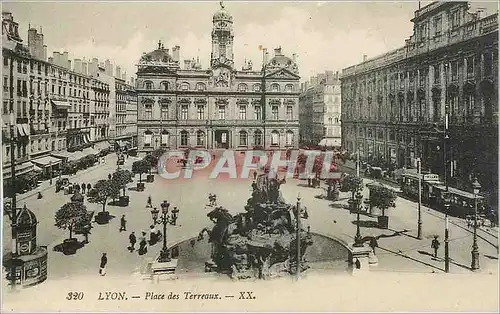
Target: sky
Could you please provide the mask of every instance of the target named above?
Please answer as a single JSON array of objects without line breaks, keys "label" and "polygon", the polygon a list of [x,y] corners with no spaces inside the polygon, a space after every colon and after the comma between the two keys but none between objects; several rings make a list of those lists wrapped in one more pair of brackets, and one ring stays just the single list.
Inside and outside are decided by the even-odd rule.
[{"label": "sky", "polygon": [[[419,5],[418,1],[382,2],[333,2],[329,1],[313,2],[246,2],[224,1],[225,9],[233,16],[234,38],[234,59],[236,68],[241,69],[245,59],[252,60],[255,69],[260,69],[262,62],[262,53],[259,49],[260,44],[273,54],[273,49],[281,45],[284,55],[297,54],[297,61],[302,82],[326,70],[340,71],[344,68],[361,62],[365,53],[369,58],[403,46],[404,40],[412,36],[413,26],[410,21]],[[203,68],[208,68],[211,49],[212,16],[220,7],[219,2],[144,2],[17,2],[3,2],[3,10],[12,12],[15,20],[19,24],[21,37],[27,42],[27,25],[43,30],[45,43],[48,47],[48,57],[55,51],[68,51],[70,59],[98,57],[100,62],[110,58],[112,63],[126,70],[128,78],[136,72],[136,64],[143,53],[155,50],[160,39],[167,49],[179,45],[182,60],[199,57]],[[485,8],[488,14],[496,13],[499,5],[495,2],[471,2],[472,9],[479,7]],[[427,5],[430,1],[421,1],[421,6]]]}]

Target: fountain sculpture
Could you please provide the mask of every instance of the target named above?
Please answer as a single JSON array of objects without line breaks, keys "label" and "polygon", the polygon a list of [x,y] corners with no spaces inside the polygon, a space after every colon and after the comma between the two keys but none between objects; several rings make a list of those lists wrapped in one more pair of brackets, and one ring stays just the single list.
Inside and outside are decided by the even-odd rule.
[{"label": "fountain sculpture", "polygon": [[[207,233],[212,246],[211,259],[205,263],[205,271],[209,272],[214,271],[228,274],[235,279],[258,278],[265,279],[283,275],[287,273],[297,273],[297,255],[300,255],[300,270],[304,271],[309,267],[304,259],[304,255],[308,246],[312,245],[312,240],[308,227],[303,228],[308,216],[306,207],[288,204],[284,200],[279,189],[284,180],[269,179],[267,174],[262,174],[252,184],[252,195],[248,200],[245,208],[246,212],[233,216],[223,206],[217,206],[214,201],[214,195],[210,195],[210,204],[208,205],[211,210],[206,216],[216,225],[202,229],[197,240],[203,240],[203,234]],[[298,251],[296,239],[299,233],[300,246]],[[299,221],[296,220],[299,212]]]}]

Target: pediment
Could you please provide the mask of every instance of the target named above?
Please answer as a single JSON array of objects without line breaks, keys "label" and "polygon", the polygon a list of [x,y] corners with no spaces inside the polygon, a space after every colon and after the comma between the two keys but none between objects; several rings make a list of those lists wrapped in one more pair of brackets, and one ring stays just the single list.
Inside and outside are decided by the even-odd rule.
[{"label": "pediment", "polygon": [[300,76],[297,75],[293,73],[287,69],[286,68],[282,68],[272,72],[266,75],[266,78],[286,79],[300,79]]}]

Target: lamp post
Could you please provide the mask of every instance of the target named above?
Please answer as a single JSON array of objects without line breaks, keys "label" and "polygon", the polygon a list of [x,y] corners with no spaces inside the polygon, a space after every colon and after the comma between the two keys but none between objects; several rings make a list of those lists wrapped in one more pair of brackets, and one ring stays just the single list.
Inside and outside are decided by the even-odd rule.
[{"label": "lamp post", "polygon": [[446,190],[445,197],[443,197],[444,201],[445,213],[445,237],[444,241],[445,245],[445,272],[448,273],[450,261],[449,260],[449,232],[448,225],[449,221],[448,214],[450,206],[449,181],[447,177],[448,175],[448,162],[447,149],[449,137],[448,130],[449,117],[448,94],[447,88],[448,76],[448,69],[449,65],[446,61],[444,65],[445,73],[444,72],[445,79],[445,114],[444,121],[443,144],[443,151],[444,173],[444,179]]},{"label": "lamp post", "polygon": [[417,157],[417,165],[418,185],[418,222],[417,237],[420,241],[422,238],[422,223],[421,206],[422,198],[421,200],[422,188],[422,181],[421,183],[422,178],[421,163],[421,159]]},{"label": "lamp post", "polygon": [[297,212],[296,231],[297,252],[296,277],[297,281],[300,277],[300,262],[301,257],[300,248],[300,230],[301,226],[300,219],[300,199],[301,201],[300,194],[297,198]]},{"label": "lamp post", "polygon": [[474,225],[473,242],[471,254],[472,256],[471,269],[474,271],[479,269],[480,268],[479,263],[479,250],[477,242],[477,229],[478,225],[477,216],[477,197],[481,187],[476,177],[475,180],[472,184],[474,196]]},{"label": "lamp post", "polygon": [[163,245],[162,249],[160,253],[159,262],[170,262],[171,260],[168,249],[167,244],[167,224],[175,225],[177,217],[178,210],[175,206],[170,216],[169,211],[170,203],[164,201],[161,205],[162,214],[159,218],[159,211],[155,208],[151,210],[152,217],[155,224],[163,224]]},{"label": "lamp post", "polygon": [[449,222],[448,213],[450,205],[450,198],[451,196],[448,191],[445,191],[442,195],[444,203],[445,213],[445,237],[444,241],[445,247],[445,272],[448,273],[449,271],[450,262],[449,257],[449,227],[448,229]]},{"label": "lamp post", "polygon": [[355,197],[356,199],[354,205],[356,209],[357,213],[357,224],[356,222],[357,228],[356,235],[354,239],[355,243],[354,242],[354,247],[359,247],[363,246],[362,239],[360,231],[360,212],[361,202],[363,197],[359,190]]}]

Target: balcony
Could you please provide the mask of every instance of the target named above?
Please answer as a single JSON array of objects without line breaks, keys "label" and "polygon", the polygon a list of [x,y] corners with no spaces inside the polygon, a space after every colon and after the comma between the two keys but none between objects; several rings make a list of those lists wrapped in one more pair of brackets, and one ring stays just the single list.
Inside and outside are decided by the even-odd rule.
[{"label": "balcony", "polygon": [[29,119],[26,117],[18,117],[16,121],[16,124],[27,124]]}]

